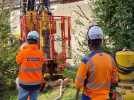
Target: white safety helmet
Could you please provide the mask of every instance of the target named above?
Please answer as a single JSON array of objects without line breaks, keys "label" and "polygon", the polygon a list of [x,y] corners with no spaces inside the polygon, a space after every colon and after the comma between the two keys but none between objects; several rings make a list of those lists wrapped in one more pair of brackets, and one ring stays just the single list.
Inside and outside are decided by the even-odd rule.
[{"label": "white safety helmet", "polygon": [[88,39],[94,40],[95,39],[103,39],[103,33],[102,29],[98,26],[93,26],[88,30],[87,37],[88,35]]},{"label": "white safety helmet", "polygon": [[39,38],[39,33],[36,31],[30,31],[27,36],[27,40],[31,40],[29,39],[34,40],[38,40]]}]

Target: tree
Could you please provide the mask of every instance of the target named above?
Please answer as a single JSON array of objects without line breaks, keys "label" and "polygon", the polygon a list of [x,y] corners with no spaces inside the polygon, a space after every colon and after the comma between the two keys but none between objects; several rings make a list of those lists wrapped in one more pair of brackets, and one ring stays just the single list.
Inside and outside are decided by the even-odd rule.
[{"label": "tree", "polygon": [[10,7],[6,5],[6,7],[5,4],[7,4],[7,3],[3,1],[0,7],[0,91],[2,87],[5,87],[2,85],[8,85],[9,83],[9,87],[14,80],[15,78],[15,68],[16,70],[15,56],[17,51],[18,43],[16,38],[11,34],[10,33],[10,22],[9,17],[10,19],[10,13],[11,9],[9,9]]},{"label": "tree", "polygon": [[97,24],[98,22],[100,26],[103,27],[105,33],[108,37],[109,43],[111,48],[112,47],[114,49],[119,48],[123,48],[125,47],[129,49],[134,49],[134,17],[134,4],[133,0],[126,0],[128,1],[122,0],[96,0],[94,3],[94,9],[96,17]]}]

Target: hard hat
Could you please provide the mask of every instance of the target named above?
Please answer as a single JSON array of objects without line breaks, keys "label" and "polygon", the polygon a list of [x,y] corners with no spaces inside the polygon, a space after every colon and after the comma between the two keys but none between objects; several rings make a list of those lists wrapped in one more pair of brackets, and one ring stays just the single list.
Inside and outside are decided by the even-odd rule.
[{"label": "hard hat", "polygon": [[103,33],[102,29],[98,26],[93,26],[88,30],[87,37],[88,35],[88,39],[94,40],[95,39],[103,39]]},{"label": "hard hat", "polygon": [[27,40],[33,39],[34,40],[38,40],[39,38],[39,33],[36,31],[30,31],[27,36]]}]

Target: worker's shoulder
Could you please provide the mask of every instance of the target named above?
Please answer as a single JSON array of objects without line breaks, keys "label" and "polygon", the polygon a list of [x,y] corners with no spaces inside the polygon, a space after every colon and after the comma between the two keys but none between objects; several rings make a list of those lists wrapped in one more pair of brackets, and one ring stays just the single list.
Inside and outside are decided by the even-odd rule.
[{"label": "worker's shoulder", "polygon": [[27,52],[27,49],[21,49],[23,50],[19,50],[19,52],[17,52],[23,54]]},{"label": "worker's shoulder", "polygon": [[89,58],[89,56],[85,55],[83,56],[82,57],[81,61],[86,64],[88,62]]},{"label": "worker's shoulder", "polygon": [[90,59],[94,58],[94,57],[96,54],[96,52],[91,52],[91,53],[87,55],[83,55],[81,61],[86,64]]},{"label": "worker's shoulder", "polygon": [[41,55],[44,55],[46,53],[39,49],[35,52]]},{"label": "worker's shoulder", "polygon": [[110,54],[112,53],[103,52],[103,57],[104,55],[106,59],[107,58],[113,61],[115,60],[114,55]]},{"label": "worker's shoulder", "polygon": [[[95,56],[95,58],[99,56],[96,55],[96,52],[95,54],[91,55],[93,54],[87,55],[83,55],[81,61],[86,64],[89,60],[90,58],[94,58]],[[98,55],[104,56],[108,58],[113,59],[113,56],[110,54],[106,52],[101,52],[97,54],[100,54]]]},{"label": "worker's shoulder", "polygon": [[99,54],[103,54],[103,56],[110,56],[112,55],[106,52],[102,52]]},{"label": "worker's shoulder", "polygon": [[103,55],[109,57],[114,57],[111,53],[103,52]]},{"label": "worker's shoulder", "polygon": [[42,55],[43,51],[39,49],[33,49],[35,50],[31,49],[27,48],[28,49],[24,49],[20,52],[27,53],[39,53],[40,54],[41,53]]}]

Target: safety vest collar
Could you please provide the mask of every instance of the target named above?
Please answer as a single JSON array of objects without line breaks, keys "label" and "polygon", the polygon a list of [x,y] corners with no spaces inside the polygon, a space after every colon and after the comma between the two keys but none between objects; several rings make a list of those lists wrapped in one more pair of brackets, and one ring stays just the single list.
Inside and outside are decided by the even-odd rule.
[{"label": "safety vest collar", "polygon": [[102,53],[104,51],[100,49],[97,50],[91,50],[90,55],[89,53],[89,58],[91,58],[95,55],[97,54],[95,53]]},{"label": "safety vest collar", "polygon": [[89,53],[86,57],[86,55],[82,57],[82,62],[86,64],[89,60],[90,59],[97,54],[96,53],[96,52],[92,50],[90,53],[90,55]]},{"label": "safety vest collar", "polygon": [[36,44],[28,44],[27,49],[31,49],[34,50],[38,49],[38,45]]}]

